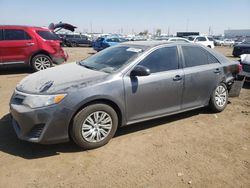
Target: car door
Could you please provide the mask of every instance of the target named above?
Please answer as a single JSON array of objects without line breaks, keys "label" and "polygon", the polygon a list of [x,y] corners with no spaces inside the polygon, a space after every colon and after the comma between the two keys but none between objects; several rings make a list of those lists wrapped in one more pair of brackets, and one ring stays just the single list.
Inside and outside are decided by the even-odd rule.
[{"label": "car door", "polygon": [[34,47],[35,43],[31,36],[28,33],[21,29],[4,29],[3,32],[3,38],[5,39],[0,42],[0,50],[2,53],[2,62],[5,63],[24,63],[27,58]]},{"label": "car door", "polygon": [[126,105],[127,121],[132,122],[137,121],[144,118],[149,118],[173,112],[180,110],[182,92],[183,84],[183,71],[184,70],[180,69],[178,51],[176,46],[171,47],[163,47],[156,49],[151,53],[144,58],[138,65],[144,66],[150,69],[151,74],[147,76],[143,76],[131,77],[129,72],[124,78],[125,94],[126,101]]},{"label": "car door", "polygon": [[182,52],[184,59],[184,69],[183,67],[184,75],[184,85],[183,94],[182,109],[192,108],[200,106],[203,106],[208,103],[213,90],[222,79],[222,75],[223,69],[221,65],[217,59],[211,54],[200,46],[185,46],[185,44],[182,48]]}]

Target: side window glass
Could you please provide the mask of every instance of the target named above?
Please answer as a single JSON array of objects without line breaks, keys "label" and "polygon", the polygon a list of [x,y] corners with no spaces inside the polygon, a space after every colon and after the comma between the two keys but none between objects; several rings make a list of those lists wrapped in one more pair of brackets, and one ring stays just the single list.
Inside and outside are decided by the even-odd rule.
[{"label": "side window glass", "polygon": [[32,38],[23,30],[9,29],[5,29],[4,32],[4,40],[28,40]]},{"label": "side window glass", "polygon": [[161,72],[165,71],[178,69],[178,57],[177,48],[175,47],[163,47],[165,48],[161,48],[154,51],[150,54],[143,60],[138,64],[144,66],[150,69],[151,73]]},{"label": "side window glass", "polygon": [[204,65],[208,64],[208,52],[205,52],[201,47],[191,46],[183,46],[182,49],[185,61],[185,66],[187,67],[191,67],[195,66]]}]

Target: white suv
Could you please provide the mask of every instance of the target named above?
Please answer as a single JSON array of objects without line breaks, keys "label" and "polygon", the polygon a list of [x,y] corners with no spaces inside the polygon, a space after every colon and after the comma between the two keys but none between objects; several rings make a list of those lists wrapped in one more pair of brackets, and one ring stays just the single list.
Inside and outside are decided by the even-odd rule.
[{"label": "white suv", "polygon": [[187,37],[190,42],[201,44],[210,48],[214,48],[214,43],[213,38],[205,36],[189,36]]}]

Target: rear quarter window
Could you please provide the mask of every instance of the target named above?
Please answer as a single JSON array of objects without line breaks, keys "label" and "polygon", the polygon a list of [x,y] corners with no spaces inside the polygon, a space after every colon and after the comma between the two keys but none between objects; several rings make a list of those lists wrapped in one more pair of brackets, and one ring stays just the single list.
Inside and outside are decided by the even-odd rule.
[{"label": "rear quarter window", "polygon": [[45,31],[39,30],[41,31],[36,31],[39,36],[46,40],[60,40],[60,38],[58,36],[53,33],[49,31]]}]

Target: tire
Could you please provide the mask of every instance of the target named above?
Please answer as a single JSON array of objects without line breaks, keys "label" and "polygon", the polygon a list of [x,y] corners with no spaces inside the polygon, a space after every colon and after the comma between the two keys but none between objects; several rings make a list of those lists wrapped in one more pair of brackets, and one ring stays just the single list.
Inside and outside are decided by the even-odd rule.
[{"label": "tire", "polygon": [[212,48],[210,47],[212,46],[208,45],[209,48]]},{"label": "tire", "polygon": [[[110,140],[114,135],[117,129],[118,125],[118,118],[117,114],[113,108],[108,105],[99,103],[97,104],[89,105],[77,113],[75,117],[73,119],[73,123],[70,132],[70,134],[74,142],[79,146],[85,149],[92,149],[100,147],[108,143]],[[103,130],[107,133],[105,137]],[[95,121],[95,118],[100,120]],[[103,119],[100,121],[101,117]]]},{"label": "tire", "polygon": [[35,56],[34,56],[31,61],[31,65],[33,70],[37,72],[38,71],[39,71],[52,67],[52,61],[50,57],[44,54],[39,54]]},{"label": "tire", "polygon": [[76,42],[72,42],[71,45],[73,47],[77,47],[78,46]]},{"label": "tire", "polygon": [[228,91],[226,85],[224,83],[220,83],[214,90],[211,96],[209,104],[210,109],[214,112],[221,112],[226,108],[228,101]]}]

